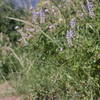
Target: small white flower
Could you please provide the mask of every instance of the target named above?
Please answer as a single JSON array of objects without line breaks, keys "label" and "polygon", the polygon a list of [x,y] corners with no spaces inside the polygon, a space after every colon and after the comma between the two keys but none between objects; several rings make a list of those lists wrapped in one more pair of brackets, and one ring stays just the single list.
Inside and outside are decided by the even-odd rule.
[{"label": "small white flower", "polygon": [[45,12],[49,12],[49,10],[47,9],[45,9]]},{"label": "small white flower", "polygon": [[16,30],[20,28],[19,26],[15,26],[15,28]]},{"label": "small white flower", "polygon": [[63,48],[60,48],[60,51],[63,51]]},{"label": "small white flower", "polygon": [[33,10],[33,7],[32,6],[28,9]]}]

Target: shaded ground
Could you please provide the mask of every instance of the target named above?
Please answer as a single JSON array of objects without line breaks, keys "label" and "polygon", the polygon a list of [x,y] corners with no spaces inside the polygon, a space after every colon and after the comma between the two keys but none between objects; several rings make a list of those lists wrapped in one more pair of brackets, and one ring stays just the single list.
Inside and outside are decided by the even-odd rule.
[{"label": "shaded ground", "polygon": [[8,82],[4,82],[6,83],[0,84],[0,100],[21,100],[21,98],[17,96],[14,96],[16,92],[14,88],[12,88],[10,84]]}]

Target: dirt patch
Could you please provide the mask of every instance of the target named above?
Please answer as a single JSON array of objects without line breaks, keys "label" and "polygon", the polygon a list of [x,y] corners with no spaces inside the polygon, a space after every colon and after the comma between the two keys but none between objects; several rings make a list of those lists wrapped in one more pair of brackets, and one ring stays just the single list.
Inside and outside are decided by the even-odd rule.
[{"label": "dirt patch", "polygon": [[8,83],[10,82],[6,82],[2,84],[0,84],[0,97],[6,95],[10,95],[15,93],[16,92],[14,88],[12,88],[10,84]]},{"label": "dirt patch", "polygon": [[18,97],[13,94],[16,94],[16,92],[14,88],[8,83],[10,82],[6,82],[2,84],[0,84],[0,100],[21,100],[21,97]]},{"label": "dirt patch", "polygon": [[6,97],[0,98],[0,100],[21,100],[21,98],[20,97],[16,97],[12,96],[13,97]]}]

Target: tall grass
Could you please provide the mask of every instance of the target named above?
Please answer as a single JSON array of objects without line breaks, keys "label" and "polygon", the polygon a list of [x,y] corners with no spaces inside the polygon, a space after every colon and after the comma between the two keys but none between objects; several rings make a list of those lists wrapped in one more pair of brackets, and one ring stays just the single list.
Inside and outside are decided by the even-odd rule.
[{"label": "tall grass", "polygon": [[[25,25],[24,28],[18,28],[17,31],[21,36],[20,42],[16,42],[16,46],[12,45],[7,47],[6,43],[11,44],[10,41],[6,42],[2,37],[0,41],[5,42],[3,46],[1,44],[1,58],[0,56],[1,62],[1,67],[7,67],[7,74],[9,79],[14,80],[15,83],[13,84],[16,88],[19,94],[24,95],[25,98],[31,100],[99,100],[100,93],[99,89],[100,89],[100,40],[100,25],[99,27],[100,21],[100,5],[99,1],[94,1],[93,4],[93,9],[92,9],[94,14],[91,15],[86,5],[88,1],[83,1],[83,2],[78,0],[69,2],[65,1],[48,0],[47,2],[42,2],[42,7],[40,6],[36,9],[31,12],[40,12],[36,15],[32,17],[37,19],[31,21],[33,25],[31,26]],[[41,15],[41,7],[45,13],[45,17],[42,15],[43,23],[40,22],[41,18],[40,13]],[[16,21],[16,18],[11,19]],[[30,22],[30,15],[29,17],[28,16]],[[25,20],[28,21],[28,19]]]}]

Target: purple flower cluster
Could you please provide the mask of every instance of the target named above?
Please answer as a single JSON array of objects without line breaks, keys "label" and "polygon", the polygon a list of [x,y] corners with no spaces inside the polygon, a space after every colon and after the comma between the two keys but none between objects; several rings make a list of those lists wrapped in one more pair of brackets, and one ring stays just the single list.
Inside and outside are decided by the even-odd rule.
[{"label": "purple flower cluster", "polygon": [[87,0],[87,9],[90,17],[94,17],[95,16],[93,8],[93,4],[91,0],[91,2]]},{"label": "purple flower cluster", "polygon": [[74,45],[72,43],[72,39],[74,38],[75,34],[76,20],[75,16],[74,19],[73,17],[70,21],[70,25],[69,23],[70,27],[70,30],[67,31],[66,36],[67,42],[69,46],[70,46]]},{"label": "purple flower cluster", "polygon": [[32,17],[33,22],[35,22],[37,18],[38,17],[39,17],[41,25],[43,23],[45,23],[45,13],[43,9],[42,9],[38,12],[32,12],[33,18]]},{"label": "purple flower cluster", "polygon": [[35,23],[37,19],[38,15],[39,17],[39,12],[32,12],[32,19],[33,23]]},{"label": "purple flower cluster", "polygon": [[67,31],[66,37],[68,45],[70,46],[74,45],[72,43],[72,39],[73,39],[75,35],[75,31],[70,29],[70,30]]}]

